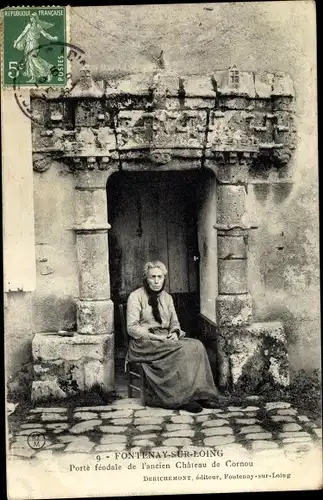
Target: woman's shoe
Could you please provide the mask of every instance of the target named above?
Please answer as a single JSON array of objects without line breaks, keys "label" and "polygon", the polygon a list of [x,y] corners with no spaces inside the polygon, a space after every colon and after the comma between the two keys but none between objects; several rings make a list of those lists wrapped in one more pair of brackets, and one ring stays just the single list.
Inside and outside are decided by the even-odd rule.
[{"label": "woman's shoe", "polygon": [[199,403],[195,402],[190,402],[181,406],[179,409],[187,411],[193,413],[198,413],[202,411],[203,409],[203,408]]},{"label": "woman's shoe", "polygon": [[197,402],[202,408],[213,409],[218,409],[219,407],[218,403],[212,400],[198,400]]}]

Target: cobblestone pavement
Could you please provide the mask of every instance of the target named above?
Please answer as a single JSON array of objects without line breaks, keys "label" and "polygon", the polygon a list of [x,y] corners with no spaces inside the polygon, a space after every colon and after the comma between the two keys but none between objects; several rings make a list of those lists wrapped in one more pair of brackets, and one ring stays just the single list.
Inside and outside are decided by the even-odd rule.
[{"label": "cobblestone pavement", "polygon": [[14,418],[14,413],[9,419],[9,455],[27,459],[37,456],[45,456],[71,452],[76,453],[96,453],[120,450],[148,450],[163,447],[176,449],[189,446],[226,447],[253,450],[271,450],[306,451],[321,442],[322,431],[318,424],[312,421],[305,415],[301,414],[287,402],[268,402],[258,406],[256,401],[247,401],[241,406],[227,406],[220,409],[204,409],[200,414],[193,414],[178,410],[169,410],[142,406],[138,399],[119,399],[108,406],[79,407],[72,410],[67,408],[32,408],[23,419]]}]

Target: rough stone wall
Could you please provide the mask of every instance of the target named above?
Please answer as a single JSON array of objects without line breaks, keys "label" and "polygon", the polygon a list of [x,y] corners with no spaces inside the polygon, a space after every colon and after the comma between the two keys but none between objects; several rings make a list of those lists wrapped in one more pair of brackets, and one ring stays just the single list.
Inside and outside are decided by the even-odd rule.
[{"label": "rough stone wall", "polygon": [[299,184],[267,185],[254,185],[250,192],[253,210],[258,213],[259,228],[251,237],[249,243],[249,278],[250,288],[254,301],[254,310],[255,320],[281,320],[284,324],[289,346],[289,356],[292,373],[302,368],[307,370],[320,367],[320,334],[319,305],[320,301],[319,282],[318,213],[315,213],[317,200],[317,181],[315,169],[310,167]]},{"label": "rough stone wall", "polygon": [[32,301],[30,292],[10,292],[5,294],[4,307],[4,322],[6,331],[5,346],[5,364],[7,380],[16,373],[18,372],[22,365],[31,361],[31,342],[33,337],[32,318]]},{"label": "rough stone wall", "polygon": [[69,173],[58,162],[53,162],[50,168],[44,172],[34,172],[35,235],[36,249],[36,289],[33,293],[33,322],[34,332],[43,332],[76,329],[76,306],[75,301],[79,293],[78,286],[75,235],[73,230],[74,220],[74,182],[73,175]]}]

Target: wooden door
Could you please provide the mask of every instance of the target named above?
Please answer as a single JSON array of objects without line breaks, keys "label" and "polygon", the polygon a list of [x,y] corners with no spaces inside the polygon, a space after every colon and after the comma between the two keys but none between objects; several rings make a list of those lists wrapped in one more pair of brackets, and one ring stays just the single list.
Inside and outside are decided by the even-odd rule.
[{"label": "wooden door", "polygon": [[166,290],[172,294],[182,327],[191,336],[197,336],[197,321],[199,310],[199,271],[198,266],[199,254],[198,250],[196,196],[197,181],[195,172],[164,172],[156,173],[148,172],[138,173],[123,172],[112,175],[108,184],[108,217],[111,228],[109,232],[109,258],[112,299],[116,305],[126,300],[130,292],[142,285],[142,268],[147,261],[160,260],[168,267]]}]

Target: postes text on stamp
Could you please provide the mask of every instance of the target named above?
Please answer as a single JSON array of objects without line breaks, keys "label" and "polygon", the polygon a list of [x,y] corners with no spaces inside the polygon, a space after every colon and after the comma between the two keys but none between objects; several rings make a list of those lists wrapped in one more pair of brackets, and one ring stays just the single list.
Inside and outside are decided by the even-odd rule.
[{"label": "postes text on stamp", "polygon": [[8,7],[3,10],[4,23],[3,44],[3,85],[8,87],[17,86],[21,87],[56,86],[64,86],[66,82],[66,67],[67,63],[66,56],[66,7],[44,7],[18,8]]}]

